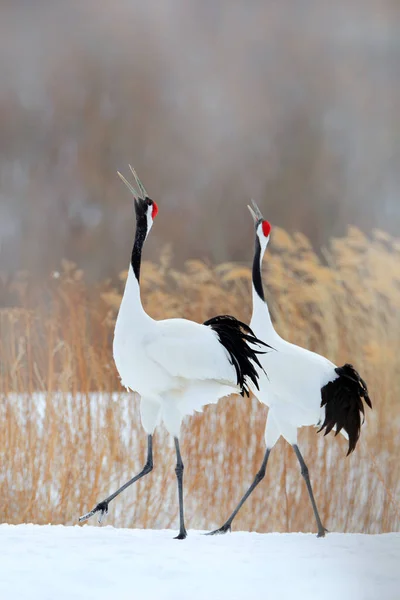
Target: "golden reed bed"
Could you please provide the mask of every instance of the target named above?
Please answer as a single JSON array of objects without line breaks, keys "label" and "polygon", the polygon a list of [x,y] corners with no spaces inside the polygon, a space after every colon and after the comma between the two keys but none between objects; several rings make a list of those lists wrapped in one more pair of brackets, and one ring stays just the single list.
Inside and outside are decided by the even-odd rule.
[{"label": "golden reed bed", "polygon": [[[74,524],[79,516],[141,468],[145,454],[146,437],[139,423],[137,401],[120,389],[112,359],[111,340],[125,273],[116,287],[110,281],[97,285],[86,284],[84,274],[74,265],[64,261],[61,272],[39,282],[22,273],[11,280],[3,280],[0,295],[0,521],[11,523],[29,522]],[[309,467],[322,520],[331,531],[376,533],[399,530],[400,520],[399,494],[400,358],[400,242],[379,231],[370,240],[353,228],[345,238],[333,240],[321,262],[303,235],[290,236],[276,227],[267,257],[264,276],[272,313],[278,331],[289,340],[320,352],[337,363],[353,362],[369,385],[373,406],[355,453],[346,459],[346,442],[341,436],[324,438],[311,428],[300,430],[299,443]],[[183,428],[182,449],[185,465],[186,516],[189,528],[211,528],[223,522],[259,468],[264,452],[263,435],[266,409],[254,400],[230,397],[190,419]],[[160,264],[144,263],[142,279],[145,308],[155,318],[184,316],[201,322],[217,313],[231,313],[246,320],[250,319],[250,267],[232,263],[212,266],[197,260],[188,261],[181,272],[171,268],[169,249],[164,249]],[[234,529],[265,531],[315,531],[314,519],[294,453],[281,439],[272,452],[266,477],[236,519]],[[167,435],[160,429],[155,436],[155,470],[111,504],[107,524],[136,527],[176,527],[178,506],[174,469],[174,452]]]}]

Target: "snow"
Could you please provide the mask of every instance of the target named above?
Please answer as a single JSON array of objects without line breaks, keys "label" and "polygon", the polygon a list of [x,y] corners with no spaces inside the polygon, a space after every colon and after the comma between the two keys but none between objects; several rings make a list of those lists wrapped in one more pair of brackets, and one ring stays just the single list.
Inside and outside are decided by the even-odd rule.
[{"label": "snow", "polygon": [[400,533],[373,535],[331,533],[322,540],[311,534],[264,534],[237,532],[223,536],[209,537],[192,530],[185,541],[174,540],[175,531],[115,529],[111,527],[15,525],[0,525],[0,598],[24,600],[73,600],[98,600],[113,598],[120,600],[246,600],[277,599],[372,600],[398,600],[400,596]]}]

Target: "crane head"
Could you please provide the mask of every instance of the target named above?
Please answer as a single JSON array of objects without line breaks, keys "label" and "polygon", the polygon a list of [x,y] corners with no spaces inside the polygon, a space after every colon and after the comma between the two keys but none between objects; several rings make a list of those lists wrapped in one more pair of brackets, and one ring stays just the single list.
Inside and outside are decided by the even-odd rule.
[{"label": "crane head", "polygon": [[135,209],[137,220],[146,216],[147,222],[147,232],[149,232],[153,222],[158,213],[158,204],[150,198],[132,166],[128,165],[131,171],[135,180],[136,188],[118,171],[118,175],[133,195],[135,204]]},{"label": "crane head", "polygon": [[248,205],[248,208],[253,218],[255,225],[257,235],[263,237],[264,237],[268,242],[271,230],[271,226],[269,222],[265,220],[260,210],[257,205],[253,199],[251,199],[252,206]]}]

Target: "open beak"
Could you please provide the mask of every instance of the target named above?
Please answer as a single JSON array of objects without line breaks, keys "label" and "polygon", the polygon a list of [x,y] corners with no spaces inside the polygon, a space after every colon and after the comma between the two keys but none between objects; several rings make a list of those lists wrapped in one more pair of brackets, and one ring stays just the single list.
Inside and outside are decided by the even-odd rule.
[{"label": "open beak", "polygon": [[129,167],[134,177],[136,183],[138,187],[141,194],[141,198],[143,198],[144,199],[149,197],[143,185],[137,175],[136,172],[130,164]]},{"label": "open beak", "polygon": [[136,190],[127,180],[118,170],[117,173],[120,178],[130,191],[132,194],[136,202],[139,196]]},{"label": "open beak", "polygon": [[135,171],[131,165],[128,165],[134,177],[136,185],[139,190],[139,194],[133,185],[127,181],[127,180],[118,170],[117,173],[118,175],[130,191],[134,197],[135,201],[140,198],[145,199],[148,195],[143,185],[137,175]]},{"label": "open beak", "polygon": [[263,216],[257,205],[253,199],[251,199],[251,202],[252,206],[248,205],[248,208],[253,218],[254,222],[256,225],[262,220],[264,220]]}]

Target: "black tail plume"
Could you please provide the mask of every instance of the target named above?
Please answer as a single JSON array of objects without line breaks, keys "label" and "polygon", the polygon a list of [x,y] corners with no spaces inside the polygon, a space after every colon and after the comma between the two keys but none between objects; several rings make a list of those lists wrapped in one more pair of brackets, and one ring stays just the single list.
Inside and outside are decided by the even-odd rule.
[{"label": "black tail plume", "polygon": [[322,388],[321,393],[322,398],[321,407],[325,406],[325,419],[318,433],[324,429],[326,434],[336,427],[336,436],[342,428],[347,432],[349,439],[349,447],[347,456],[354,450],[359,439],[362,422],[364,422],[364,410],[363,399],[370,408],[373,408],[368,393],[367,386],[365,382],[351,364],[346,364],[335,369],[338,376],[334,381],[330,382]]},{"label": "black tail plume", "polygon": [[269,345],[263,342],[256,337],[249,326],[232,316],[226,315],[221,315],[208,320],[203,324],[210,327],[217,332],[221,344],[225,347],[229,354],[232,363],[235,368],[237,376],[237,383],[240,387],[242,396],[246,395],[249,396],[250,392],[246,379],[249,377],[258,390],[258,374],[254,364],[262,370],[262,366],[259,361],[257,355],[266,352],[254,350],[249,344],[267,347],[273,349]]}]

